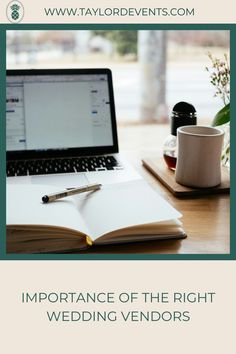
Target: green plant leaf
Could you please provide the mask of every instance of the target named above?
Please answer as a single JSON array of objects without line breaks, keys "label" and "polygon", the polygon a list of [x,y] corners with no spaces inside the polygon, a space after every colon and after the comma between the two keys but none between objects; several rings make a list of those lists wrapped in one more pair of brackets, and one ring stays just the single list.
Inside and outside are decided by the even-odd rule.
[{"label": "green plant leaf", "polygon": [[225,124],[229,122],[230,120],[230,104],[228,104],[222,108],[216,115],[213,120],[212,125],[213,126],[217,126]]}]

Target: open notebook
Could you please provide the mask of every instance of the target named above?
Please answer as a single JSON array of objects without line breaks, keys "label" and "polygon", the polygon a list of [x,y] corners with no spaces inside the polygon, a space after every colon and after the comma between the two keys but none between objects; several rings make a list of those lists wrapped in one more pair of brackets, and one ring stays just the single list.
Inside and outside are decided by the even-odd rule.
[{"label": "open notebook", "polygon": [[41,185],[20,185],[8,184],[7,189],[7,253],[20,253],[67,252],[84,249],[95,244],[109,244],[171,238],[182,238],[186,237],[179,220],[182,215],[161,197],[143,180],[129,182],[104,186],[98,191],[86,193],[66,198],[47,204],[41,202],[42,196],[48,193],[58,192],[58,187]]}]

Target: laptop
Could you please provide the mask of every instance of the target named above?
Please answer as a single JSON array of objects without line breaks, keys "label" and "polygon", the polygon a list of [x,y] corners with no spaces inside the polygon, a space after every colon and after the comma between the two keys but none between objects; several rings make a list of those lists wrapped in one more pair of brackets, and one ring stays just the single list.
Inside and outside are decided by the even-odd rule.
[{"label": "laptop", "polygon": [[111,184],[142,178],[119,153],[112,79],[112,72],[108,69],[37,69],[35,70],[7,70],[6,85],[6,134],[7,156],[7,183],[26,183],[48,184],[66,187],[75,187],[91,183]]}]

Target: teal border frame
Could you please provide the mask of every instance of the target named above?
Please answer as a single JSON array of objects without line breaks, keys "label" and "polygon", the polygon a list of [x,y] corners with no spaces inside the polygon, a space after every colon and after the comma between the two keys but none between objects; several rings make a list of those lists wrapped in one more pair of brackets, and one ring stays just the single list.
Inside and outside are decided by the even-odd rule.
[{"label": "teal border frame", "polygon": [[[6,159],[5,144],[6,138],[5,115],[5,108],[6,94],[5,90],[6,50],[6,31],[9,30],[96,30],[103,30],[107,29],[114,30],[122,29],[127,30],[143,30],[147,29],[166,30],[230,30],[231,90],[231,96],[236,98],[236,65],[231,65],[236,62],[236,24],[0,24],[0,41],[1,45],[0,60],[0,118],[0,154],[0,197],[0,207],[1,211],[0,216],[0,245],[4,245],[0,249],[0,260],[96,260],[236,260],[236,240],[235,236],[236,224],[236,219],[232,211],[236,210],[235,205],[235,163],[234,159],[235,151],[235,142],[232,138],[235,134],[236,130],[236,120],[231,120],[231,154],[231,176],[231,187],[230,210],[230,254],[35,254],[29,255],[25,254],[6,254],[6,182],[5,169]],[[233,99],[231,102],[231,116],[236,116],[236,104]]]}]

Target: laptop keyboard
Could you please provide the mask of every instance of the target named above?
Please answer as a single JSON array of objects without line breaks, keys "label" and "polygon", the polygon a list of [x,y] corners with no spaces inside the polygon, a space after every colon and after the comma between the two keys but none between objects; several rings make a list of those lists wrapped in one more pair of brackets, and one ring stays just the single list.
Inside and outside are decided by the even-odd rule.
[{"label": "laptop keyboard", "polygon": [[78,172],[101,171],[123,169],[114,156],[96,156],[92,157],[83,157],[63,158],[43,159],[31,160],[9,161],[7,163],[7,177],[16,176],[39,175],[44,174],[48,174],[69,173]]}]

